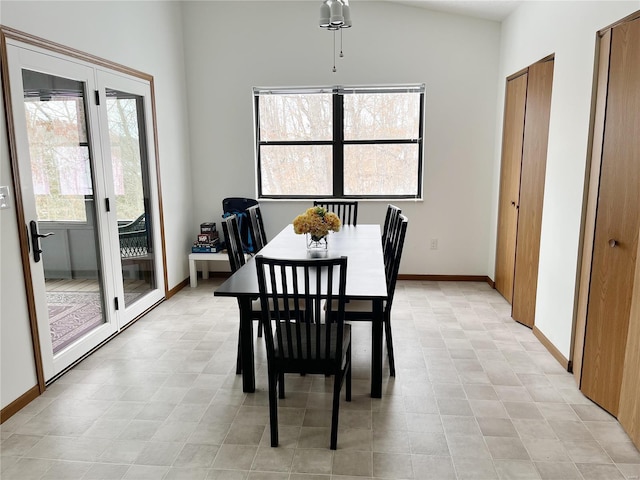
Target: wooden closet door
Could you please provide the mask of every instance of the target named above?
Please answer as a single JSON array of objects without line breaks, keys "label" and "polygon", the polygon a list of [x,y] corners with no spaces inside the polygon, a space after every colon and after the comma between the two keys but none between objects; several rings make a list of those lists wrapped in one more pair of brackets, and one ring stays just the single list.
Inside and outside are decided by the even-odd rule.
[{"label": "wooden closet door", "polygon": [[503,126],[503,136],[497,237],[495,277],[495,287],[510,304],[512,302],[516,248],[516,236],[517,232],[521,166],[528,73],[524,72],[521,76],[507,80],[505,98],[505,108]]},{"label": "wooden closet door", "polygon": [[[607,100],[601,170],[593,250],[581,384],[581,390],[588,397],[614,415],[618,416],[623,371],[630,367],[625,366],[625,352],[633,359],[640,347],[638,338],[633,338],[630,347],[637,351],[626,352],[638,246],[638,235],[640,228],[640,138],[638,130],[640,123],[640,68],[637,61],[640,56],[640,19],[612,28]],[[638,383],[638,365],[629,373],[636,384]],[[638,318],[633,318],[632,329],[638,331]]]},{"label": "wooden closet door", "polygon": [[529,66],[522,163],[515,268],[512,315],[513,319],[530,327],[534,325],[542,212],[546,166],[549,124],[554,61],[549,59]]},{"label": "wooden closet door", "polygon": [[624,363],[623,374],[620,397],[618,419],[636,447],[640,449],[640,319],[640,262],[636,261],[632,300]]}]

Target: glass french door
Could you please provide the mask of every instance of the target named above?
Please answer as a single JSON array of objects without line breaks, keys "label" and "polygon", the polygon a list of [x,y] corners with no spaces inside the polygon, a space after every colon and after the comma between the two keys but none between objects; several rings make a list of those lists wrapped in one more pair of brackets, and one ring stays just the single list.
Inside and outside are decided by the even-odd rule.
[{"label": "glass french door", "polygon": [[135,80],[108,72],[100,71],[98,77],[99,94],[104,96],[104,107],[101,111],[103,117],[101,137],[105,139],[103,148],[108,161],[106,166],[111,180],[108,186],[110,198],[114,199],[112,208],[117,221],[117,235],[119,275],[117,279],[124,309],[128,312],[127,318],[132,319],[148,308],[150,297],[154,302],[163,297],[158,294],[160,284],[164,293],[163,277],[160,270],[161,256],[156,240],[159,236],[155,198],[158,197],[155,164],[149,159],[155,159],[154,145],[150,138],[151,98],[150,88],[147,82]]},{"label": "glass french door", "polygon": [[35,216],[28,223],[35,266],[41,265],[44,272],[44,287],[52,351],[55,356],[77,340],[97,330],[112,333],[106,321],[102,260],[99,255],[101,239],[96,220],[95,188],[94,181],[95,165],[90,147],[86,116],[87,106],[85,86],[83,82],[23,68],[24,109],[28,143]]},{"label": "glass french door", "polygon": [[48,54],[36,48],[8,42],[7,49],[13,122],[25,226],[29,240],[28,250],[39,343],[45,382],[49,381],[164,297],[164,289],[159,236],[157,190],[154,143],[149,141],[150,97],[149,85],[125,75],[113,73],[76,60]]}]

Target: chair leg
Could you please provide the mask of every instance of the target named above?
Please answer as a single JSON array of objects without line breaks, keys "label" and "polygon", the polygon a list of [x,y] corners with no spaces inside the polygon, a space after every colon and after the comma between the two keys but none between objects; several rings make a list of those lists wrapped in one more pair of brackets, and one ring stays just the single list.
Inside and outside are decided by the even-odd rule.
[{"label": "chair leg", "polygon": [[262,337],[263,333],[263,327],[261,322],[259,322],[258,325],[258,330],[257,335],[258,337]]},{"label": "chair leg", "polygon": [[348,349],[347,355],[346,376],[346,399],[349,403],[351,400],[351,344]]},{"label": "chair leg", "polygon": [[390,318],[387,317],[385,320],[385,333],[389,362],[390,376],[395,377],[395,363],[394,356],[392,335]]},{"label": "chair leg", "polygon": [[333,405],[332,414],[331,429],[330,450],[337,450],[337,440],[338,426],[339,416],[340,394],[341,387],[342,381],[341,375],[337,374],[334,377]]},{"label": "chair leg", "polygon": [[285,397],[285,390],[284,373],[280,373],[279,376],[278,380],[279,388],[279,398],[284,399]]},{"label": "chair leg", "polygon": [[237,351],[236,373],[237,375],[242,373],[242,364],[241,357],[242,359],[241,351],[241,347],[240,334],[239,332]]},{"label": "chair leg", "polygon": [[278,373],[269,372],[268,376],[269,400],[270,425],[271,443],[271,447],[278,447],[278,417],[277,413],[278,405],[278,401],[276,391],[276,385],[278,377]]}]

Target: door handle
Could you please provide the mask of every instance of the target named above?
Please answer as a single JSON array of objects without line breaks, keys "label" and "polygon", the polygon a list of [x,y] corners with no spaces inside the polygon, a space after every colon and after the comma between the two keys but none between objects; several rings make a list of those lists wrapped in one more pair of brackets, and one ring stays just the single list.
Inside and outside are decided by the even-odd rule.
[{"label": "door handle", "polygon": [[37,263],[41,260],[41,253],[43,252],[40,248],[39,239],[48,237],[54,235],[54,232],[49,232],[45,234],[40,234],[38,231],[38,226],[36,221],[32,220],[30,222],[31,244],[32,242],[34,262]]},{"label": "door handle", "polygon": [[611,248],[613,248],[619,245],[619,243],[618,241],[614,239],[610,239],[608,243]]}]

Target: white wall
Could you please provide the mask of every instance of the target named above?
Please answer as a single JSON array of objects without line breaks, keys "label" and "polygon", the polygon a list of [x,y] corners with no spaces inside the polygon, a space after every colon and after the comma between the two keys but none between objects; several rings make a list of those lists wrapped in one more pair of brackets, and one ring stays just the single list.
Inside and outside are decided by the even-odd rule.
[{"label": "white wall", "polygon": [[[192,226],[191,174],[187,122],[181,8],[179,2],[17,2],[3,0],[1,7],[1,24],[143,71],[154,76],[158,126],[160,169],[162,186],[169,288],[174,287],[188,276],[186,255],[190,241],[188,233]],[[15,215],[15,209],[0,211],[0,218],[2,229],[0,298],[2,302],[0,361],[2,365],[1,404],[3,408],[36,384],[31,344]],[[11,184],[6,129],[3,114],[0,141],[0,185]]]},{"label": "white wall", "polygon": [[[344,34],[345,59],[337,59],[338,73],[332,73],[332,35],[317,26],[320,2],[296,1],[292,2],[188,2],[183,6],[193,175],[194,236],[201,221],[220,221],[222,198],[230,196],[256,197],[255,185],[252,86],[273,86],[426,83],[426,106],[424,202],[397,202],[410,219],[401,273],[486,275],[491,219],[494,141],[498,77],[499,23],[451,15],[385,2],[352,2],[353,27]],[[262,202],[268,237],[272,237],[311,203],[305,202]],[[384,219],[386,202],[361,202],[358,222],[381,223]],[[428,246],[430,238],[439,238],[439,250],[431,251]]]},{"label": "white wall", "polygon": [[[543,211],[535,325],[558,349],[566,358],[570,358],[575,300],[578,250],[580,234],[592,93],[596,32],[640,8],[640,2],[636,0],[624,2],[526,2],[502,24],[498,113],[500,127],[496,133],[496,142],[501,138],[502,113],[504,106],[504,78],[550,54],[555,53],[555,61]],[[491,244],[495,244],[500,155],[499,147],[496,152],[494,172],[494,198],[491,231]],[[493,277],[495,261],[495,248],[489,254],[488,272]]]}]

